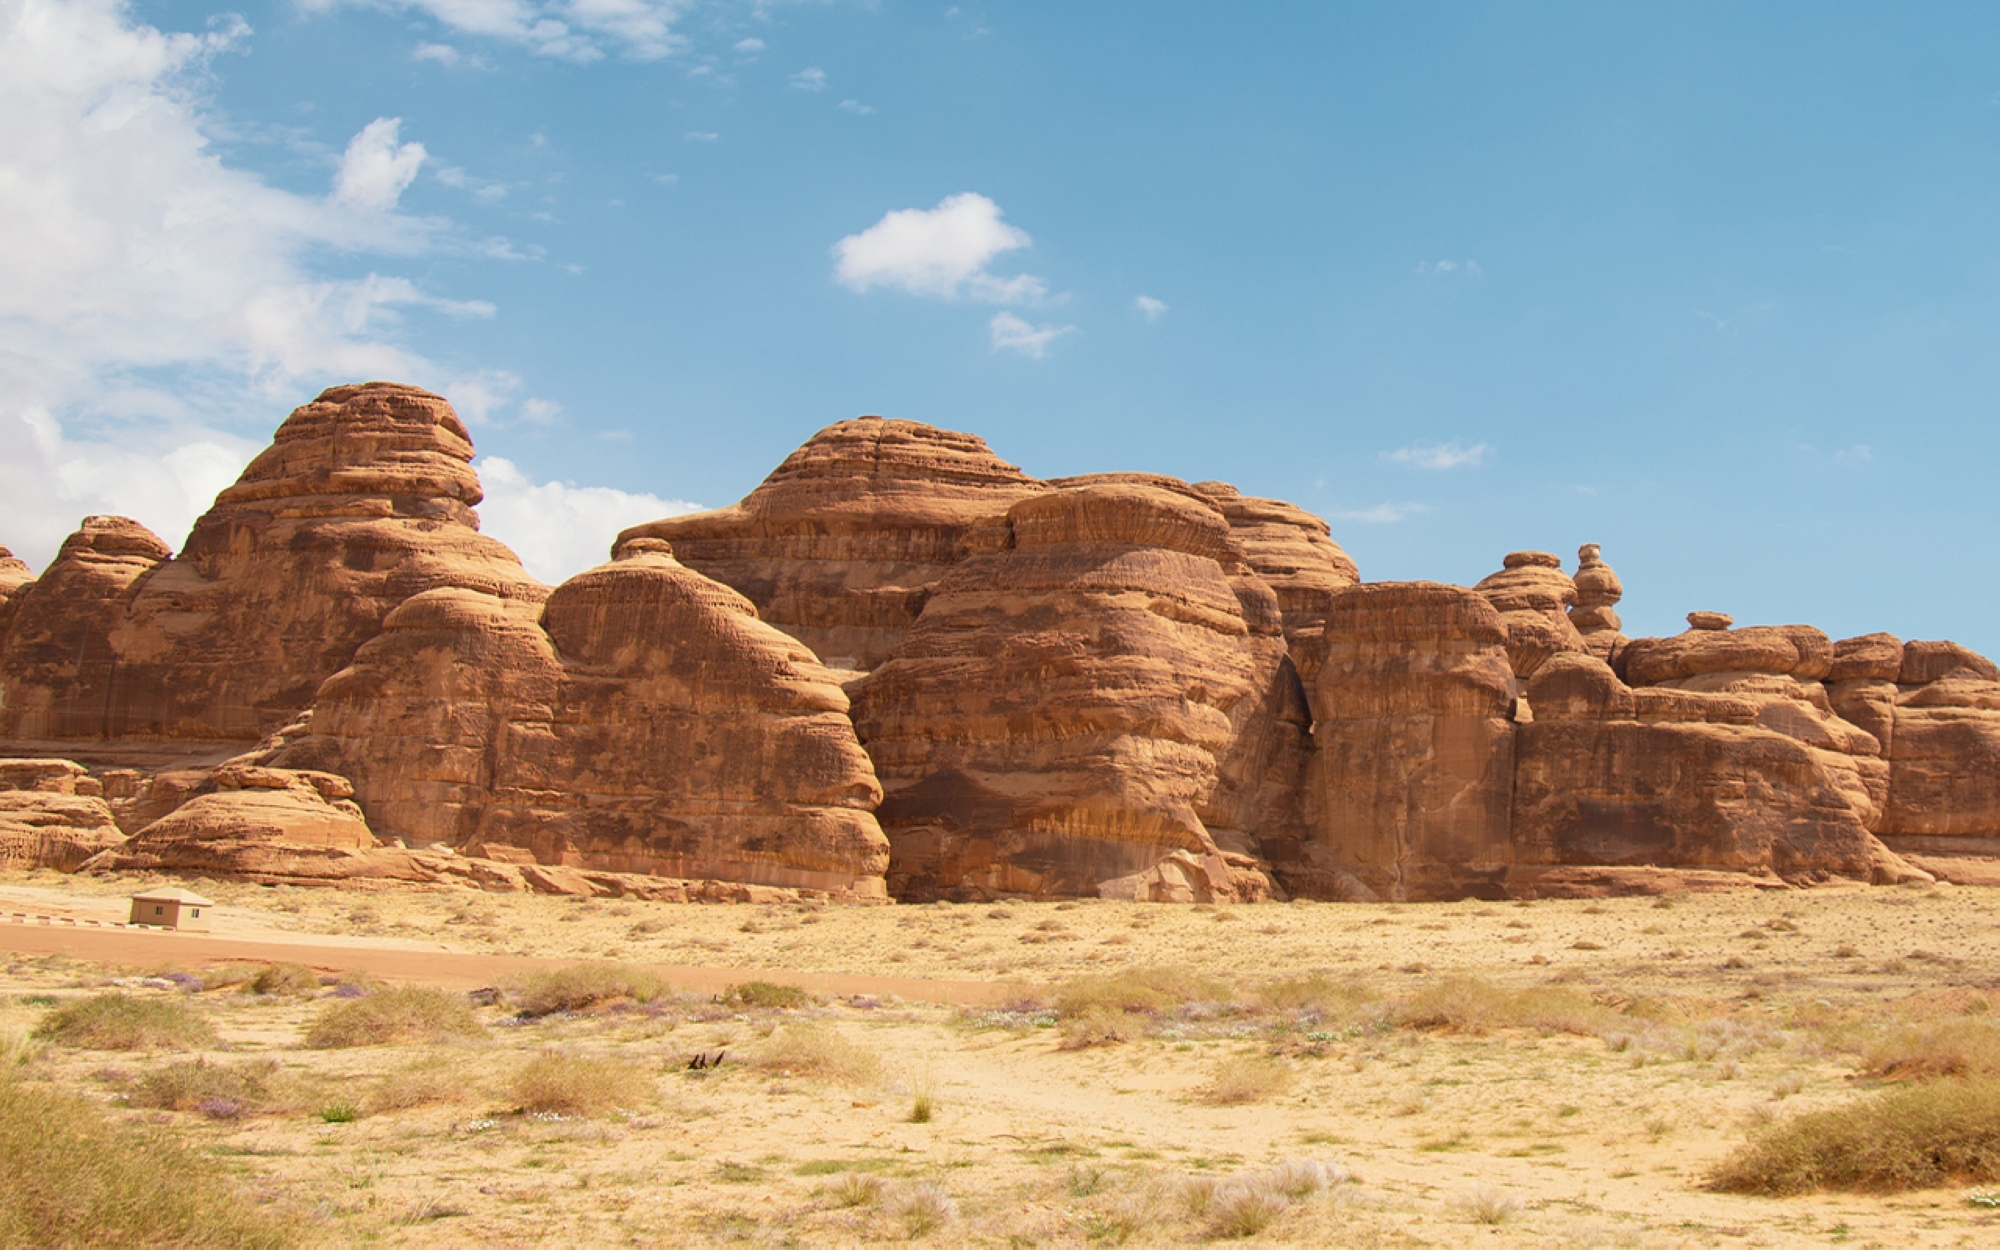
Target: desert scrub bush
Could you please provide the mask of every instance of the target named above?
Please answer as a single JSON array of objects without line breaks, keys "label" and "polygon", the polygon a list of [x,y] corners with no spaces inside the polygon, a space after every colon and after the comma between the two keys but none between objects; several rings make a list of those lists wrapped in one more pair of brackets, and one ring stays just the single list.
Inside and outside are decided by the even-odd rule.
[{"label": "desert scrub bush", "polygon": [[1514,1196],[1496,1188],[1484,1186],[1454,1195],[1450,1205],[1464,1219],[1481,1225],[1496,1226],[1506,1222],[1519,1212],[1522,1204]]},{"label": "desert scrub bush", "polygon": [[650,1101],[651,1082],[647,1074],[627,1060],[551,1049],[532,1057],[515,1075],[510,1089],[522,1112],[584,1117],[619,1106],[631,1106]]},{"label": "desert scrub bush", "polygon": [[449,1104],[465,1100],[471,1092],[464,1070],[444,1056],[434,1055],[424,1057],[383,1075],[365,1099],[365,1108],[372,1114],[409,1110],[420,1106]]},{"label": "desert scrub bush", "polygon": [[828,1197],[836,1206],[844,1208],[873,1207],[880,1202],[884,1187],[880,1177],[850,1172],[828,1189]]},{"label": "desert scrub bush", "polygon": [[1211,1237],[1234,1239],[1255,1236],[1283,1217],[1291,1205],[1290,1201],[1262,1176],[1253,1176],[1236,1179],[1216,1187],[1208,1202],[1206,1211],[1208,1232]]},{"label": "desert scrub bush", "polygon": [[1397,1013],[1398,1023],[1408,1028],[1443,1030],[1475,1034],[1508,1027],[1590,1035],[1630,1028],[1622,1014],[1593,1000],[1584,992],[1558,986],[1540,986],[1513,990],[1474,978],[1452,978],[1420,990]]},{"label": "desert scrub bush", "polygon": [[822,1024],[795,1023],[780,1029],[761,1048],[754,1063],[762,1069],[794,1075],[826,1078],[858,1084],[874,1080],[880,1073],[880,1062],[873,1053],[848,1040],[830,1026]]},{"label": "desert scrub bush", "polygon": [[1196,1094],[1200,1101],[1214,1105],[1238,1105],[1259,1102],[1282,1093],[1290,1088],[1295,1078],[1293,1066],[1285,1060],[1266,1056],[1247,1056],[1219,1061],[1212,1070],[1208,1081]]},{"label": "desert scrub bush", "polygon": [[1228,989],[1219,982],[1177,969],[1155,967],[1086,976],[1070,981],[1058,990],[1054,1005],[1059,1017],[1076,1018],[1100,1009],[1132,1014],[1154,1013],[1192,1002],[1217,1002],[1229,999]]},{"label": "desert scrub bush", "polygon": [[733,986],[722,998],[723,1002],[744,1007],[774,1009],[797,1009],[810,1005],[812,996],[800,987],[761,981],[752,981]]},{"label": "desert scrub bush", "polygon": [[192,1049],[215,1045],[218,1039],[212,1026],[196,1007],[175,999],[140,999],[122,993],[110,993],[83,999],[48,1013],[35,1031],[35,1036],[64,1045],[97,1050]]},{"label": "desert scrub bush", "polygon": [[380,990],[366,996],[328,1005],[320,1011],[307,1032],[305,1044],[312,1049],[330,1049],[412,1042],[438,1042],[481,1035],[482,1029],[468,1002],[462,996],[434,988],[405,987]]},{"label": "desert scrub bush", "polygon": [[1875,1042],[1864,1052],[1864,1068],[1871,1075],[1892,1079],[2000,1075],[2000,1020],[1983,1015],[1939,1019],[1906,1026]]},{"label": "desert scrub bush", "polygon": [[1386,1020],[1388,1008],[1379,990],[1359,981],[1334,979],[1323,973],[1284,979],[1264,984],[1257,992],[1257,1001],[1267,1009],[1310,1013],[1341,1027],[1362,1027]]},{"label": "desert scrub bush", "polygon": [[907,1237],[915,1239],[937,1230],[957,1217],[956,1204],[945,1189],[935,1181],[917,1181],[901,1186],[887,1203],[888,1213],[900,1223]]},{"label": "desert scrub bush", "polygon": [[2000,1180],[2000,1077],[1937,1080],[1888,1091],[1841,1106],[1775,1121],[1756,1131],[1751,1140],[1724,1160],[1709,1178],[1710,1189],[1781,1196],[1824,1189],[1883,1192]]},{"label": "desert scrub bush", "polygon": [[77,1097],[12,1081],[0,1081],[0,1246],[140,1246],[278,1247],[299,1244],[304,1231],[282,1216],[258,1208],[233,1188],[212,1158],[179,1146],[161,1130],[109,1125],[95,1106]]},{"label": "desert scrub bush", "polygon": [[295,963],[266,964],[247,984],[248,991],[260,996],[283,997],[310,996],[318,993],[322,984],[319,974],[310,969]]},{"label": "desert scrub bush", "polygon": [[1143,1022],[1113,1007],[1096,1005],[1062,1022],[1060,1048],[1064,1050],[1076,1050],[1128,1041],[1143,1034]]},{"label": "desert scrub bush", "polygon": [[275,1110],[280,1102],[275,1088],[279,1065],[269,1060],[234,1064],[212,1063],[203,1059],[170,1064],[142,1075],[128,1097],[132,1106],[177,1111],[197,1111],[214,1119],[228,1119]]},{"label": "desert scrub bush", "polygon": [[563,1012],[576,1012],[613,1001],[651,1002],[662,994],[666,987],[657,975],[643,968],[611,963],[591,963],[531,975],[522,980],[516,988],[515,1004],[522,1017],[537,1017]]}]

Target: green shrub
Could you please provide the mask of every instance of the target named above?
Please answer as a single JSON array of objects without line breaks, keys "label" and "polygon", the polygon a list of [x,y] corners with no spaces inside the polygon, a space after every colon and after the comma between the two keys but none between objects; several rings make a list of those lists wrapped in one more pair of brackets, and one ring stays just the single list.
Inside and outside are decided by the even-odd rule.
[{"label": "green shrub", "polygon": [[186,1050],[215,1045],[218,1039],[212,1025],[196,1008],[175,999],[143,999],[120,993],[111,993],[80,1000],[50,1012],[36,1029],[36,1036],[61,1044],[88,1049],[133,1050],[163,1048]]},{"label": "green shrub", "polygon": [[462,996],[438,989],[410,987],[383,990],[358,999],[335,1003],[323,1008],[308,1031],[305,1044],[314,1049],[325,1049],[410,1042],[438,1042],[480,1035],[483,1031],[469,1004]]},{"label": "green shrub", "polygon": [[644,968],[608,963],[592,963],[533,974],[521,981],[515,995],[516,1006],[522,1016],[537,1017],[562,1012],[576,1012],[607,1002],[626,1000],[642,1003],[653,1001],[667,988],[658,976]]},{"label": "green shrub", "polygon": [[1765,1127],[1715,1169],[1709,1187],[1729,1192],[1781,1195],[1824,1189],[1885,1192],[2000,1180],[2000,1078],[1984,1077],[1967,1080],[1940,1080],[1888,1091],[1841,1106],[1788,1118]]},{"label": "green shrub", "polygon": [[281,1247],[298,1244],[304,1232],[289,1220],[254,1206],[229,1183],[213,1159],[180,1146],[159,1130],[110,1125],[94,1105],[76,1096],[0,1080],[0,1246],[143,1246]]}]

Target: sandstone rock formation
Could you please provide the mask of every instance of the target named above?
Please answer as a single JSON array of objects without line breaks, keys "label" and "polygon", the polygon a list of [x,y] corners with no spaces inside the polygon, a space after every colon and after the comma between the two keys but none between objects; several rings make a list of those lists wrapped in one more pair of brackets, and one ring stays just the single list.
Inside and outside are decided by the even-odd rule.
[{"label": "sandstone rock formation", "polygon": [[1225,516],[1249,566],[1276,594],[1287,639],[1316,638],[1323,627],[1328,601],[1332,593],[1360,582],[1357,566],[1330,537],[1330,528],[1324,520],[1292,504],[1278,500],[1244,496],[1229,483],[1209,481],[1192,486]]},{"label": "sandstone rock formation", "polygon": [[1209,826],[1254,832],[1270,795],[1262,783],[1284,738],[1283,641],[1271,591],[1254,626],[1225,566],[1242,563],[1226,518],[1194,495],[1127,481],[1097,481],[1023,499],[972,538],[978,552],[949,570],[890,659],[855,687],[855,720],[886,787],[880,817],[892,843],[891,889],[900,897],[1086,896],[1224,899],[1261,896],[1269,885],[1245,843],[1226,851]]},{"label": "sandstone rock formation", "polygon": [[4,648],[20,591],[34,580],[34,574],[27,564],[13,555],[6,546],[0,546],[0,648]]},{"label": "sandstone rock formation", "polygon": [[439,843],[502,862],[791,887],[852,899],[880,899],[888,846],[871,812],[881,794],[847,717],[848,702],[834,678],[801,644],[761,622],[742,596],[681,566],[660,539],[627,539],[619,559],[563,583],[541,608],[463,587],[432,590],[400,606],[349,667],[323,685],[310,721],[275,754],[272,762],[350,776],[377,835],[424,846]]},{"label": "sandstone rock formation", "polygon": [[80,765],[63,759],[0,759],[0,868],[53,868],[70,872],[97,853],[125,841],[102,795],[101,785]]},{"label": "sandstone rock formation", "polygon": [[1623,586],[1615,571],[1603,561],[1600,544],[1586,543],[1578,549],[1578,568],[1573,580],[1577,598],[1569,613],[1570,624],[1578,631],[1589,653],[1608,661],[1624,639],[1622,621],[1615,609],[1623,594]]},{"label": "sandstone rock formation", "polygon": [[1586,650],[1581,636],[1571,621],[1566,609],[1577,601],[1577,587],[1561,570],[1561,559],[1547,552],[1513,552],[1503,559],[1503,570],[1484,578],[1474,588],[1498,610],[1507,633],[1507,649],[1513,673],[1524,679],[1532,676],[1544,661],[1556,654]]},{"label": "sandstone rock formation", "polygon": [[639,538],[665,539],[686,566],[734,588],[754,603],[760,618],[798,639],[834,668],[868,670],[884,661],[918,615],[931,588],[964,554],[964,539],[978,522],[1004,514],[1009,504],[1045,489],[999,458],[979,438],[909,421],[865,417],[828,426],[802,446],[740,503],[717,511],[650,522],[621,533],[618,546]]},{"label": "sandstone rock formation", "polygon": [[1358,585],[1333,595],[1325,627],[1325,655],[1310,689],[1313,751],[1305,795],[1310,870],[1280,875],[1288,887],[1309,896],[1414,899],[1501,895],[1512,860],[1509,821],[1514,765],[1514,677],[1508,651],[1510,633],[1499,611],[1481,593],[1439,583],[1387,583]]},{"label": "sandstone rock formation", "polygon": [[89,518],[44,577],[23,591],[13,630],[0,657],[0,739],[84,738],[254,741],[307,708],[320,682],[344,665],[401,601],[436,586],[467,586],[537,602],[546,594],[505,547],[478,534],[474,506],[481,498],[466,430],[445,400],[413,387],[375,383],[331,389],[287,418],[268,447],[197,523],[178,557],[146,529],[122,518]]}]

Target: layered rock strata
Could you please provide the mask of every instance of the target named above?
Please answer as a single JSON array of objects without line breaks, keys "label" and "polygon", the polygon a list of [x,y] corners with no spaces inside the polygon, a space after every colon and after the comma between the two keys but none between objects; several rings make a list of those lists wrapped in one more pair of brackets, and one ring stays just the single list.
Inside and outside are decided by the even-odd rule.
[{"label": "layered rock strata", "polygon": [[377,834],[417,845],[441,844],[503,862],[799,888],[857,900],[880,899],[888,846],[872,813],[881,791],[847,717],[848,701],[834,678],[801,644],[760,621],[741,595],[680,565],[660,539],[622,542],[621,558],[563,583],[541,608],[478,591],[452,587],[417,595],[390,615],[383,632],[322,688],[310,722],[272,757],[282,766],[321,769],[349,776]]},{"label": "layered rock strata", "polygon": [[1282,876],[1288,886],[1311,896],[1406,900],[1501,895],[1513,857],[1509,825],[1514,770],[1515,688],[1506,622],[1484,595],[1442,583],[1389,583],[1359,585],[1333,595],[1325,625],[1325,654],[1310,688],[1313,748],[1305,798],[1310,870]]},{"label": "layered rock strata", "polygon": [[0,657],[0,739],[151,738],[253,742],[307,708],[321,681],[346,664],[398,603],[433,586],[465,586],[536,602],[547,594],[504,546],[477,533],[478,486],[468,432],[444,399],[412,387],[374,383],[330,389],[286,418],[273,442],[199,520],[178,557],[143,527],[120,518],[89,518],[45,576],[22,593],[13,630]]},{"label": "layered rock strata", "polygon": [[70,761],[51,759],[0,759],[0,868],[52,868],[71,872],[95,854],[125,841],[99,784],[82,766]]},{"label": "layered rock strata", "polygon": [[1332,539],[1329,525],[1322,519],[1285,501],[1245,496],[1227,482],[1197,482],[1193,487],[1225,516],[1250,568],[1275,592],[1287,638],[1295,644],[1308,639],[1314,644],[1323,627],[1331,594],[1360,582],[1357,566]]},{"label": "layered rock strata", "polygon": [[[1299,717],[1286,705],[1284,646],[1275,596],[1266,587],[1252,612],[1229,569],[1243,563],[1226,518],[1192,493],[1116,479],[1072,486],[1022,500],[970,538],[975,553],[949,570],[890,659],[855,687],[855,721],[885,784],[880,817],[892,843],[890,886],[899,897],[1089,896],[1198,899],[1259,897],[1270,887],[1248,844],[1273,796],[1265,783]],[[1245,838],[1233,852],[1217,841],[1209,822]]]},{"label": "layered rock strata", "polygon": [[15,556],[10,549],[0,545],[0,648],[4,648],[19,593],[34,580],[34,574],[26,563]]},{"label": "layered rock strata", "polygon": [[1539,666],[1554,654],[1587,650],[1566,609],[1577,601],[1577,587],[1561,570],[1561,559],[1547,552],[1514,552],[1504,557],[1502,570],[1481,580],[1474,588],[1497,609],[1506,632],[1510,666],[1517,677],[1530,678]]},{"label": "layered rock strata", "polygon": [[736,589],[753,603],[760,618],[805,643],[828,664],[842,670],[868,670],[883,662],[916,620],[933,585],[965,554],[964,539],[979,522],[1002,515],[1013,502],[1046,489],[991,452],[982,439],[914,422],[865,417],[828,426],[803,445],[737,505],[715,511],[660,520],[626,530],[617,543],[649,538],[668,541],[686,566]]},{"label": "layered rock strata", "polygon": [[1570,623],[1577,631],[1588,653],[1609,661],[1625,639],[1622,633],[1623,623],[1614,606],[1623,598],[1622,582],[1614,570],[1602,559],[1601,545],[1587,542],[1578,549],[1578,569],[1572,578],[1577,598],[1568,613]]}]

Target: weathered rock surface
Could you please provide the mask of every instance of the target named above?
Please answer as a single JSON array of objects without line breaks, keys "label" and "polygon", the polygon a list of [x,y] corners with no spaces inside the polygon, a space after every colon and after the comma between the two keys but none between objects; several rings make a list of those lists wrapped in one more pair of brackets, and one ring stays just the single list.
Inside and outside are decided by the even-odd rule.
[{"label": "weathered rock surface", "polygon": [[4,649],[20,591],[34,580],[34,574],[27,564],[13,555],[6,546],[0,546],[0,649]]},{"label": "weathered rock surface", "polygon": [[1508,636],[1507,647],[1511,668],[1517,677],[1529,678],[1548,658],[1556,654],[1587,650],[1566,609],[1577,601],[1577,587],[1561,570],[1560,558],[1545,552],[1514,552],[1503,558],[1503,570],[1485,578],[1474,587],[1499,611]]},{"label": "weathered rock surface", "polygon": [[320,682],[343,666],[402,600],[437,586],[467,586],[537,602],[546,594],[504,546],[479,534],[474,506],[481,497],[467,432],[444,399],[412,387],[372,383],[331,389],[289,416],[268,447],[197,523],[180,555],[169,559],[166,545],[141,527],[118,518],[89,518],[44,577],[25,590],[0,665],[0,739],[153,738],[255,741],[307,708]]},{"label": "weathered rock surface", "polygon": [[657,521],[626,530],[617,543],[646,538],[667,540],[684,565],[737,590],[754,604],[760,618],[801,641],[834,668],[868,670],[882,663],[914,623],[930,590],[949,567],[965,556],[964,539],[979,522],[1000,517],[1013,502],[1046,489],[991,452],[980,438],[910,421],[865,417],[830,425],[798,449],[750,495],[727,509]]},{"label": "weathered rock surface", "polygon": [[1526,687],[1534,718],[1519,728],[1512,825],[1515,850],[1523,865],[1657,866],[1770,872],[1793,880],[1835,875],[1868,880],[1919,878],[1868,833],[1875,804],[1852,755],[1876,751],[1875,742],[1799,696],[1764,688],[1713,691],[1629,687],[1596,657],[1567,655],[1552,658]]},{"label": "weathered rock surface", "polygon": [[1248,565],[1276,595],[1286,637],[1296,642],[1302,637],[1317,638],[1323,627],[1330,595],[1360,581],[1357,566],[1332,539],[1326,521],[1294,505],[1280,500],[1244,496],[1228,482],[1199,482],[1192,487],[1224,515]]},{"label": "weathered rock surface", "polygon": [[1499,612],[1482,594],[1459,587],[1420,582],[1366,584],[1334,594],[1325,628],[1325,656],[1311,688],[1313,748],[1305,799],[1312,874],[1280,875],[1289,888],[1315,896],[1411,900],[1500,895],[1514,857],[1508,832],[1514,767],[1514,678],[1508,652],[1509,632]]},{"label": "weathered rock surface", "polygon": [[1588,543],[1579,547],[1577,571],[1573,579],[1577,599],[1569,611],[1569,621],[1582,637],[1586,651],[1609,662],[1625,640],[1622,630],[1623,624],[1614,606],[1623,598],[1623,585],[1615,571],[1603,561],[1600,544]]},{"label": "weathered rock surface", "polygon": [[[1286,711],[1284,645],[1273,595],[1247,620],[1241,587],[1225,568],[1243,564],[1227,520],[1193,492],[1122,480],[1100,480],[1023,499],[973,538],[979,551],[949,571],[890,660],[855,687],[855,720],[886,787],[880,817],[892,843],[891,888],[900,897],[1090,896],[1197,899],[1259,897],[1269,885],[1246,844],[1272,798],[1264,779],[1281,761]],[[1217,842],[1209,823],[1246,837],[1233,852]]]},{"label": "weathered rock surface", "polygon": [[843,898],[880,899],[888,846],[871,812],[881,793],[847,716],[848,701],[833,677],[801,644],[760,621],[742,596],[680,565],[660,539],[622,542],[622,558],[565,582],[542,608],[467,589],[440,589],[417,596],[391,614],[382,633],[322,689],[311,719],[273,761],[349,775],[377,834],[515,863],[801,888]]},{"label": "weathered rock surface", "polygon": [[87,775],[87,770],[72,761],[53,759],[0,759],[0,868],[54,868],[69,872],[97,853],[125,841],[97,781]]},{"label": "weathered rock surface", "polygon": [[[2000,857],[2000,682],[1991,661],[1951,642],[1912,641],[1903,645],[1897,685],[1866,677],[1838,684],[1842,697],[1875,715],[1890,710],[1889,751],[1890,778],[1886,809],[1878,829],[1896,851],[1922,855],[1949,878],[1960,879],[1935,856]],[[1872,671],[1886,671],[1888,658],[1885,653]]]}]

